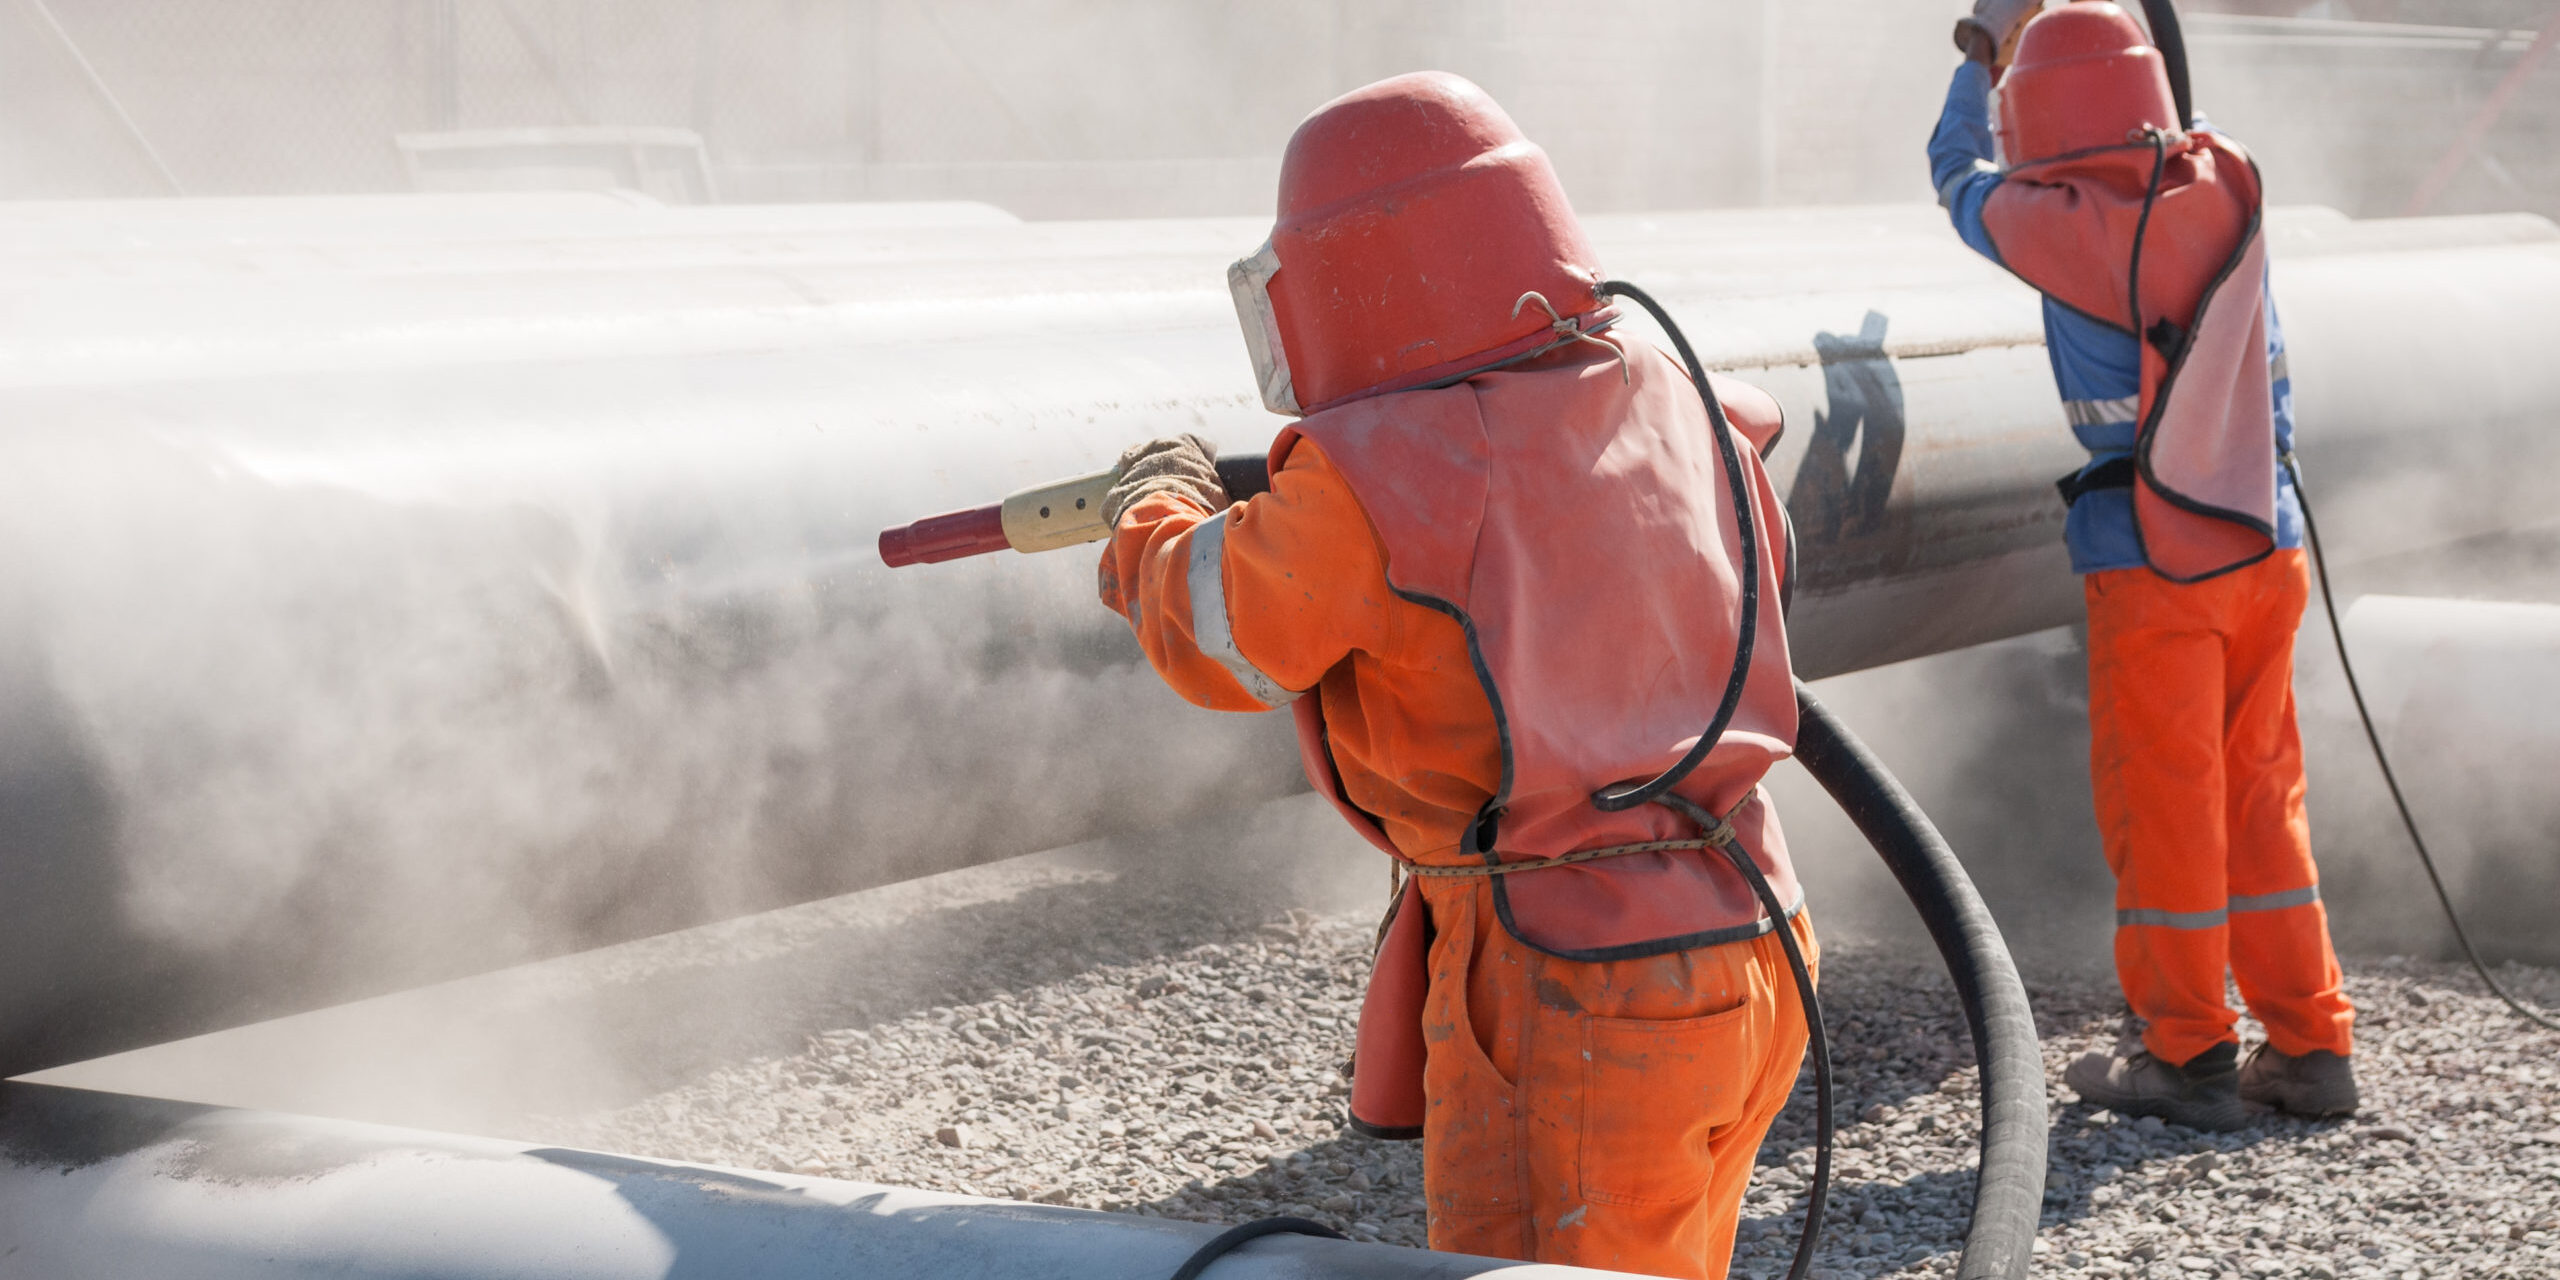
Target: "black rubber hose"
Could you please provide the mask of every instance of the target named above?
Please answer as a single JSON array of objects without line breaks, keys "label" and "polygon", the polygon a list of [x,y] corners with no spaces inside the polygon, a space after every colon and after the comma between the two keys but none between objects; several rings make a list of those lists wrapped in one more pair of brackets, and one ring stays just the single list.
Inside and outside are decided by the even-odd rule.
[{"label": "black rubber hose", "polygon": [[1271,484],[1267,455],[1263,453],[1237,453],[1220,455],[1215,460],[1215,467],[1222,486],[1231,502],[1241,502],[1269,491]]},{"label": "black rubber hose", "polygon": [[1651,315],[1671,341],[1705,407],[1727,481],[1729,501],[1738,527],[1740,592],[1735,653],[1724,692],[1708,726],[1682,758],[1647,783],[1621,789],[1604,788],[1590,796],[1594,806],[1608,813],[1627,810],[1663,797],[1689,775],[1715,747],[1737,711],[1748,682],[1760,618],[1760,572],[1757,515],[1750,481],[1743,470],[1734,430],[1695,351],[1665,309],[1646,291],[1628,282],[1612,280],[1597,285],[1600,296],[1631,298]]},{"label": "black rubber hose", "polygon": [[[1816,983],[1783,904],[1770,883],[1738,841],[1728,841],[1720,850],[1751,888],[1772,924],[1795,983],[1808,1032],[1807,1050],[1814,1065],[1816,1102],[1816,1163],[1808,1184],[1806,1213],[1787,1280],[1805,1280],[1810,1274],[1822,1235],[1833,1162],[1835,1090],[1827,1034]],[[1662,796],[1657,802],[1686,816],[1704,832],[1721,825],[1717,817],[1685,798],[1675,794]]]},{"label": "black rubber hose", "polygon": [[1960,1280],[2014,1280],[2026,1276],[2041,1215],[2047,1160],[2047,1094],[2039,1044],[2028,997],[1994,919],[1942,836],[1885,767],[1798,681],[1799,727],[1795,756],[1851,819],[1895,875],[1938,946],[1965,1010],[1979,1063],[1983,1121],[1975,1204],[1957,1274]]},{"label": "black rubber hose", "polygon": [[1181,1265],[1168,1280],[1198,1280],[1214,1262],[1243,1244],[1255,1239],[1274,1234],[1296,1234],[1344,1240],[1342,1233],[1320,1223],[1298,1217],[1272,1217],[1244,1223],[1221,1233],[1204,1244]]},{"label": "black rubber hose", "polygon": [[2154,45],[2160,51],[2172,93],[2180,131],[2192,128],[2195,117],[2189,77],[2188,59],[2181,26],[2172,0],[2143,0],[2143,7]]}]

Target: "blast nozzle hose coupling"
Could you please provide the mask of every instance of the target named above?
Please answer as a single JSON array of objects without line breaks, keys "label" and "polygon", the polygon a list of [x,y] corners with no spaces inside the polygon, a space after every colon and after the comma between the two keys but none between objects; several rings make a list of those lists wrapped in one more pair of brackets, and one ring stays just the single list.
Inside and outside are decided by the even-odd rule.
[{"label": "blast nozzle hose coupling", "polygon": [[[1020,490],[994,505],[937,515],[881,531],[878,542],[880,558],[890,567],[937,563],[1009,549],[1029,553],[1099,541],[1111,533],[1103,518],[1104,498],[1120,475],[1114,468]],[[1240,501],[1269,490],[1269,473],[1265,454],[1225,454],[1215,461],[1220,481],[1231,500]]]}]

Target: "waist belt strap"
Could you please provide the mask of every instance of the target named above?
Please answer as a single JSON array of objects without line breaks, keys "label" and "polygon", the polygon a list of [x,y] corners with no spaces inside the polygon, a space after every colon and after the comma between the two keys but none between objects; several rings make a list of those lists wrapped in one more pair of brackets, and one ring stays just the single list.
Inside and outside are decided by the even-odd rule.
[{"label": "waist belt strap", "polygon": [[1747,792],[1723,818],[1715,819],[1699,838],[1658,840],[1588,849],[1555,856],[1473,865],[1424,865],[1398,856],[1397,861],[1405,873],[1419,877],[1493,877],[1648,852],[1723,849],[1739,838],[1731,820],[1758,792]]},{"label": "waist belt strap", "polygon": [[2067,507],[2074,505],[2084,495],[2095,490],[2131,488],[2136,476],[2134,460],[2129,454],[2113,458],[2057,479],[2055,485]]}]

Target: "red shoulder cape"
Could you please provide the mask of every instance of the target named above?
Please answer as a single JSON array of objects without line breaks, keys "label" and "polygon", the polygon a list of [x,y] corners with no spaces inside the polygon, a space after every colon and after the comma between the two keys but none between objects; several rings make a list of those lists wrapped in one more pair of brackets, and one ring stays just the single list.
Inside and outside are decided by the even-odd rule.
[{"label": "red shoulder cape", "polygon": [[2014,168],[1983,207],[1985,228],[2004,265],[2037,290],[2092,319],[2138,338],[2141,366],[2134,497],[2137,527],[2150,567],[2175,581],[2197,581],[2256,562],[2274,551],[2276,495],[2273,411],[2267,369],[2264,290],[2263,191],[2254,163],[2235,143],[2208,132],[2173,137],[2160,147],[2135,142]]}]

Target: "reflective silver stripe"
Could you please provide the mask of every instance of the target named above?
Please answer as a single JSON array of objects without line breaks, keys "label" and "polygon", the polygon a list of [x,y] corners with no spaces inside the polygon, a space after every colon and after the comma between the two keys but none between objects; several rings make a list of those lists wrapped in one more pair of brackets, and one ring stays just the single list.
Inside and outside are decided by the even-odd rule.
[{"label": "reflective silver stripe", "polygon": [[1223,587],[1223,558],[1224,536],[1229,509],[1192,528],[1187,572],[1192,610],[1193,637],[1199,649],[1226,668],[1245,692],[1268,708],[1286,705],[1300,694],[1284,688],[1248,661],[1235,645]]},{"label": "reflective silver stripe", "polygon": [[2067,399],[2062,402],[2070,423],[2074,427],[2107,425],[2134,421],[2139,412],[2139,396],[2103,400],[2079,400]]},{"label": "reflective silver stripe", "polygon": [[2319,902],[2319,890],[2315,885],[2300,889],[2260,895],[2240,895],[2229,898],[2226,910],[2179,912],[2151,909],[2120,909],[2115,913],[2118,927],[2141,925],[2193,930],[2218,927],[2225,924],[2230,913],[2273,911]]},{"label": "reflective silver stripe", "polygon": [[2300,889],[2269,894],[2234,896],[2229,899],[2228,910],[2235,913],[2279,910],[2311,904],[2320,901],[2318,886],[2314,885]]},{"label": "reflective silver stripe", "polygon": [[2222,910],[2183,913],[2149,909],[2119,909],[2116,913],[2116,921],[2119,927],[2141,925],[2157,926],[2180,929],[2204,929],[2223,926],[2228,914]]},{"label": "reflective silver stripe", "polygon": [[2274,355],[2269,364],[2269,374],[2271,382],[2289,379],[2289,364],[2288,353],[2280,351]]},{"label": "reflective silver stripe", "polygon": [[1953,175],[1938,189],[1938,202],[1942,208],[1952,208],[1956,188],[1969,179],[1983,173],[1999,173],[1999,167],[1988,160],[1976,159],[1971,166]]}]

